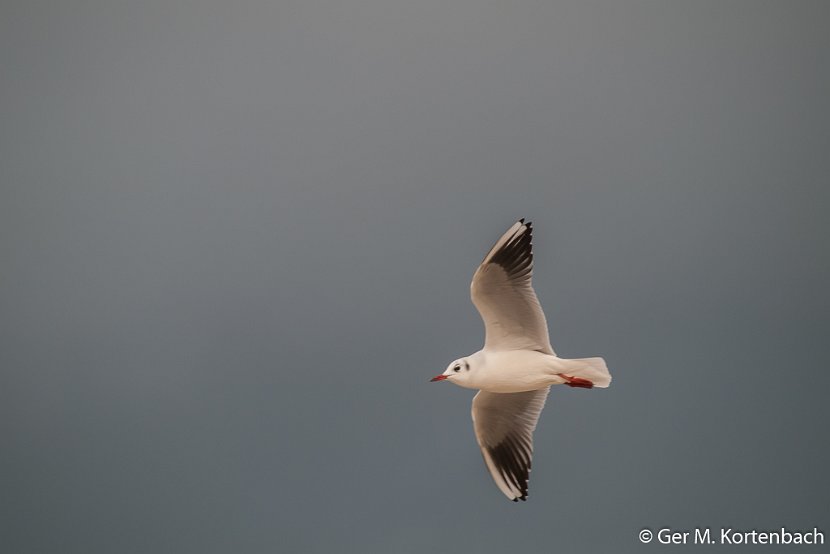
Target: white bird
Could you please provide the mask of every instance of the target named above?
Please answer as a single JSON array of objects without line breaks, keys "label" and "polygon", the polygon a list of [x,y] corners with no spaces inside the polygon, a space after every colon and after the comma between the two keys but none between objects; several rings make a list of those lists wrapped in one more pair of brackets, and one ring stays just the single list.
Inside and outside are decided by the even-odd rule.
[{"label": "white bird", "polygon": [[545,317],[532,285],[533,258],[532,253],[532,225],[522,219],[508,229],[490,250],[474,274],[471,286],[471,298],[484,321],[486,334],[484,348],[473,354],[453,361],[442,374],[435,377],[430,381],[448,381],[465,388],[480,389],[472,401],[472,416],[475,434],[487,468],[499,489],[512,501],[526,500],[533,448],[533,433],[549,392],[550,385],[561,384],[582,388],[609,387],[611,377],[603,358],[565,359],[557,357],[551,346]]}]

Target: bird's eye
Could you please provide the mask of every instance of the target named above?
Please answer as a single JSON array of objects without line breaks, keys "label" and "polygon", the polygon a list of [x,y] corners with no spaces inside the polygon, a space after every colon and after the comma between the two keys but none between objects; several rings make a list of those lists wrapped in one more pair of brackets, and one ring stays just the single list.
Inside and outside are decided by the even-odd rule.
[{"label": "bird's eye", "polygon": [[453,371],[457,373],[458,372],[460,371],[460,366],[455,366],[453,369]]}]

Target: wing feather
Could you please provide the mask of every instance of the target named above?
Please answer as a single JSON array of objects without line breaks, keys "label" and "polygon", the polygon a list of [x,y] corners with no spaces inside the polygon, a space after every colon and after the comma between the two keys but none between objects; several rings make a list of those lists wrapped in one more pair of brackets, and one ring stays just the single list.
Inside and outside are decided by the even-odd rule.
[{"label": "wing feather", "polygon": [[472,405],[472,416],[476,438],[482,453],[486,466],[498,488],[511,500],[526,500],[528,492],[528,481],[532,463],[533,445],[533,433],[546,400],[549,388],[517,393],[496,393],[481,391],[475,396]]},{"label": "wing feather", "polygon": [[475,273],[471,285],[471,297],[485,324],[485,348],[496,350],[516,350],[521,349],[536,350],[550,354],[555,354],[549,341],[546,319],[532,285],[533,260],[532,247],[532,224],[522,219],[511,226],[489,251]]}]

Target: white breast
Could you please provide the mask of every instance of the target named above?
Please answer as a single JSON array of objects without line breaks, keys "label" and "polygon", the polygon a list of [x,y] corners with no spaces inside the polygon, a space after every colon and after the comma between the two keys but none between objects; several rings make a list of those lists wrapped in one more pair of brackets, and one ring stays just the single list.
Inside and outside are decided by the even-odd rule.
[{"label": "white breast", "polygon": [[471,384],[476,388],[491,392],[521,392],[541,389],[559,380],[555,375],[559,367],[559,358],[551,355],[529,350],[497,351],[491,351],[485,350],[478,353],[475,370]]}]

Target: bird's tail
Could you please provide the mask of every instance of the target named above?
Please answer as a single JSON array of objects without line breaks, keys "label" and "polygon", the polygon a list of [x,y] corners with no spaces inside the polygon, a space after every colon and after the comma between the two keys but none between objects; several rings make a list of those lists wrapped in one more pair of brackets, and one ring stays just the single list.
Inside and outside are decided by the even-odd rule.
[{"label": "bird's tail", "polygon": [[565,364],[565,374],[571,377],[588,380],[595,387],[606,388],[610,385],[612,378],[609,372],[604,359],[600,357],[593,357],[591,358],[562,360]]}]

